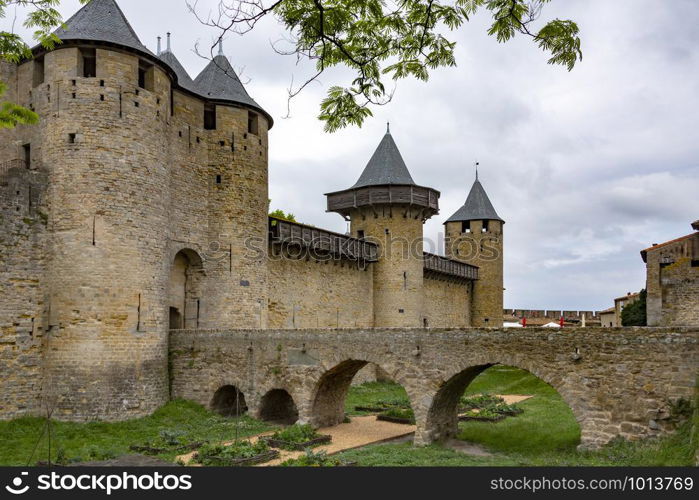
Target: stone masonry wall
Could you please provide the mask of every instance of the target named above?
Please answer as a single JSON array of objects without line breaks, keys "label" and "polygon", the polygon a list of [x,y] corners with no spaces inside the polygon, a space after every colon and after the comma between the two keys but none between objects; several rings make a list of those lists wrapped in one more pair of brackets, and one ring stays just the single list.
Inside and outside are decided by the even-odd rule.
[{"label": "stone masonry wall", "polygon": [[693,235],[648,251],[646,259],[647,275],[647,318],[649,326],[699,326],[699,232]]},{"label": "stone masonry wall", "polygon": [[268,263],[269,277],[269,327],[290,329],[297,328],[364,328],[373,326],[373,276],[371,267],[359,269],[357,263],[343,260],[333,261],[300,260],[284,255],[276,255],[271,252]]},{"label": "stone masonry wall", "polygon": [[471,290],[471,284],[458,282],[448,278],[442,279],[426,278],[424,280],[424,293],[423,316],[427,321],[427,326],[434,328],[440,327],[463,328],[470,326]]},{"label": "stone masonry wall", "polygon": [[488,232],[482,232],[483,226],[483,221],[475,220],[471,223],[471,233],[462,233],[462,222],[451,222],[446,224],[445,228],[446,234],[445,249],[448,257],[479,267],[479,279],[474,283],[472,297],[472,312],[471,321],[473,326],[486,327],[503,327],[503,295],[504,289],[503,258],[503,227],[500,221],[488,221]]},{"label": "stone masonry wall", "polygon": [[456,403],[470,381],[480,372],[495,364],[514,366],[527,370],[552,385],[569,405],[581,428],[581,447],[597,447],[618,436],[633,439],[660,435],[671,430],[669,401],[694,398],[699,356],[699,330],[684,328],[570,329],[563,332],[540,329],[521,331],[471,329],[459,330],[433,329],[380,329],[265,331],[181,331],[171,333],[170,356],[173,395],[209,405],[216,390],[225,385],[234,385],[243,391],[251,413],[257,414],[262,397],[273,389],[285,389],[294,399],[302,421],[322,425],[338,423],[344,418],[344,397],[354,375],[368,363],[374,363],[406,389],[417,418],[416,443],[424,444],[453,435],[457,428]]},{"label": "stone masonry wall", "polygon": [[424,271],[423,258],[423,220],[408,207],[383,205],[370,210],[356,210],[351,217],[351,232],[354,237],[359,237],[359,231],[363,231],[366,238],[379,245],[379,261],[373,264],[374,302],[374,325],[381,327],[420,327],[423,323],[423,277]]},{"label": "stone masonry wall", "polygon": [[[2,419],[35,412],[41,395],[54,403],[58,419],[123,419],[148,414],[169,399],[167,368],[168,302],[169,276],[177,254],[182,250],[201,266],[196,295],[184,298],[201,306],[200,316],[187,323],[209,328],[255,327],[266,325],[267,277],[266,270],[268,123],[262,116],[255,134],[248,131],[248,109],[217,105],[217,130],[203,130],[204,100],[172,88],[169,73],[156,64],[145,88],[138,88],[138,56],[115,49],[97,48],[97,77],[82,78],[79,49],[66,45],[44,55],[44,82],[34,81],[34,60],[18,66],[2,64],[2,79],[11,83],[8,97],[36,110],[42,119],[39,125],[0,131],[0,175],[4,175],[6,161],[24,159],[24,144],[31,144],[31,171],[43,172],[42,213],[30,215],[25,208],[30,195],[27,183],[2,186],[0,269],[3,279],[0,300],[1,354],[7,374],[0,412]],[[37,369],[41,343],[50,345],[49,354]],[[5,217],[5,210],[22,208],[13,218]],[[32,319],[35,326],[34,341],[28,340]],[[247,246],[251,238],[257,240],[250,255]]]}]

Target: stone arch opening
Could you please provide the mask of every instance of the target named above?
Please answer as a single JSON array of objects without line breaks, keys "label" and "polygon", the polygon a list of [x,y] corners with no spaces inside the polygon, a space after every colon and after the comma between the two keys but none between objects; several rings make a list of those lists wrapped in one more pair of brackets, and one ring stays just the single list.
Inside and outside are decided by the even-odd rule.
[{"label": "stone arch opening", "polygon": [[[368,366],[375,368],[388,376],[386,372],[372,362],[362,360],[350,359],[342,362],[325,372],[316,383],[312,399],[310,423],[317,427],[333,426],[342,423],[345,419],[345,404],[348,393],[358,373]],[[413,408],[411,396],[407,395],[409,407]],[[392,383],[402,387],[398,381],[391,380]],[[397,379],[401,378],[396,376],[390,378]]]},{"label": "stone arch opening", "polygon": [[316,387],[315,396],[313,400],[312,421],[313,425],[320,427],[337,425],[345,420],[345,400],[353,379],[356,374],[369,363],[365,361],[355,360],[345,360],[322,375]]},{"label": "stone arch opening", "polygon": [[285,425],[291,425],[297,422],[299,415],[297,407],[291,395],[286,390],[280,389],[273,389],[266,393],[262,398],[260,403],[259,418],[264,421],[277,423]]},{"label": "stone arch opening", "polygon": [[230,417],[236,417],[242,415],[247,412],[248,409],[245,398],[244,393],[238,389],[238,387],[231,385],[227,385],[220,388],[215,392],[210,405],[212,410],[223,416]]},{"label": "stone arch opening", "polygon": [[169,329],[192,329],[199,328],[203,317],[202,291],[204,275],[203,261],[196,251],[189,249],[183,249],[176,254],[171,265],[168,288]]},{"label": "stone arch opening", "polygon": [[[570,419],[575,421],[576,428],[580,430],[581,419],[576,412],[578,408],[567,401],[565,389],[554,386],[545,374],[512,364],[493,363],[469,366],[453,376],[442,384],[433,398],[427,413],[426,429],[429,438],[426,442],[438,441],[454,437],[459,431],[459,423],[458,408],[460,399],[475,380],[482,381],[476,386],[481,387],[484,379],[478,377],[486,372],[492,376],[493,370],[511,371],[524,375],[528,381],[535,380],[543,386],[547,388],[544,396],[536,392],[533,397],[549,397],[554,394],[562,400],[561,406],[567,407],[570,412]],[[494,391],[486,389],[476,394],[487,393],[501,395],[521,395],[517,390],[509,392],[501,386]]]}]

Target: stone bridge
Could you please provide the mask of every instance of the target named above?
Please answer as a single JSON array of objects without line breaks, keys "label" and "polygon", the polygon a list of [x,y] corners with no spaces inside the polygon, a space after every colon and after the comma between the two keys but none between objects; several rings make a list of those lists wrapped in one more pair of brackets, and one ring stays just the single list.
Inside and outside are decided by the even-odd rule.
[{"label": "stone bridge", "polygon": [[547,329],[507,330],[472,329],[460,330],[433,329],[289,330],[172,331],[170,340],[171,397],[191,400],[224,411],[247,406],[252,415],[266,419],[285,419],[322,426],[340,423],[344,417],[344,400],[354,375],[369,363],[375,363],[406,389],[417,420],[416,444],[426,444],[452,436],[457,432],[457,401],[471,381],[484,370],[498,363],[527,370],[554,387],[570,407],[581,427],[581,448],[595,448],[618,436],[633,439],[661,434],[672,429],[671,406],[679,398],[694,400],[699,362],[699,328],[663,328],[587,329],[552,330]]}]

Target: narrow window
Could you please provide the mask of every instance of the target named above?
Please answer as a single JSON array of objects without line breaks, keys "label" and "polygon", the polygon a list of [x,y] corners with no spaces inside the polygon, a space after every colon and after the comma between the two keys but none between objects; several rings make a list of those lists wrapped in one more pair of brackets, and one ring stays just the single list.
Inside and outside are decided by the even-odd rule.
[{"label": "narrow window", "polygon": [[75,144],[76,140],[76,135],[75,133],[72,133],[68,134],[68,139],[70,144]]},{"label": "narrow window", "polygon": [[80,53],[82,69],[82,76],[86,78],[92,78],[96,77],[96,49],[90,49],[84,48],[80,49]]},{"label": "narrow window", "polygon": [[423,324],[424,328],[429,328],[429,323],[428,318],[424,318],[423,320]]},{"label": "narrow window", "polygon": [[482,223],[482,232],[485,233],[489,231],[489,221],[485,220]]},{"label": "narrow window", "polygon": [[34,60],[33,83],[33,87],[36,87],[44,83],[45,79],[45,71],[44,58],[42,57]]},{"label": "narrow window", "polygon": [[26,144],[24,145],[23,146],[23,153],[25,166],[26,170],[31,168],[31,146],[30,144]]},{"label": "narrow window", "polygon": [[138,85],[139,87],[149,91],[154,91],[154,66],[144,61],[139,61],[138,78]]},{"label": "narrow window", "polygon": [[206,104],[204,111],[204,128],[207,130],[216,130],[216,106]]},{"label": "narrow window", "polygon": [[249,111],[248,114],[248,133],[250,133],[256,135],[258,134],[258,115],[255,113]]},{"label": "narrow window", "polygon": [[462,233],[470,233],[471,231],[471,225],[470,221],[465,221],[463,222],[462,223]]},{"label": "narrow window", "polygon": [[218,185],[222,184],[222,177],[221,175],[217,175],[216,178],[216,184],[218,184]]},{"label": "narrow window", "polygon": [[362,240],[363,239],[365,238],[365,231],[363,230],[358,230],[357,235],[358,239]]}]

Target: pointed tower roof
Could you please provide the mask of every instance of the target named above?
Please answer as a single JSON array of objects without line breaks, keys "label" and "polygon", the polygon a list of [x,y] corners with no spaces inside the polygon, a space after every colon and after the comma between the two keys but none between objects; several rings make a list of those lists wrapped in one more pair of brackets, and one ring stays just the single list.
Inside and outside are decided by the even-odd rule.
[{"label": "pointed tower roof", "polygon": [[391,135],[390,126],[385,135],[356,184],[350,188],[345,190],[326,194],[328,203],[328,211],[340,213],[345,218],[350,217],[352,211],[365,207],[374,210],[375,206],[386,205],[399,205],[417,208],[425,221],[439,212],[439,203],[440,193],[434,189],[417,185],[414,181]]},{"label": "pointed tower roof", "polygon": [[259,108],[259,106],[248,94],[235,71],[226,56],[219,54],[213,58],[213,59],[195,79],[195,83],[199,89],[199,93],[208,98],[232,101],[250,105]]},{"label": "pointed tower roof", "polygon": [[229,61],[227,57],[220,52],[204,69],[194,80],[198,93],[207,99],[229,101],[245,105],[254,108],[262,113],[267,117],[271,125],[273,122],[271,116],[258,104],[250,97]]},{"label": "pointed tower roof", "polygon": [[461,222],[473,220],[497,220],[504,223],[505,221],[499,217],[487,195],[485,190],[479,180],[477,176],[469,195],[465,203],[447,222]]},{"label": "pointed tower roof", "polygon": [[416,185],[390,132],[389,128],[359,179],[353,188],[381,185]]},{"label": "pointed tower roof", "polygon": [[174,54],[169,47],[167,49],[159,54],[159,58],[171,68],[177,76],[178,84],[183,88],[198,95],[199,91],[196,85],[188,73]]},{"label": "pointed tower roof", "polygon": [[107,42],[120,45],[129,48],[154,56],[141,42],[115,0],[92,0],[65,22],[65,25],[54,32],[63,41],[90,41]]}]

